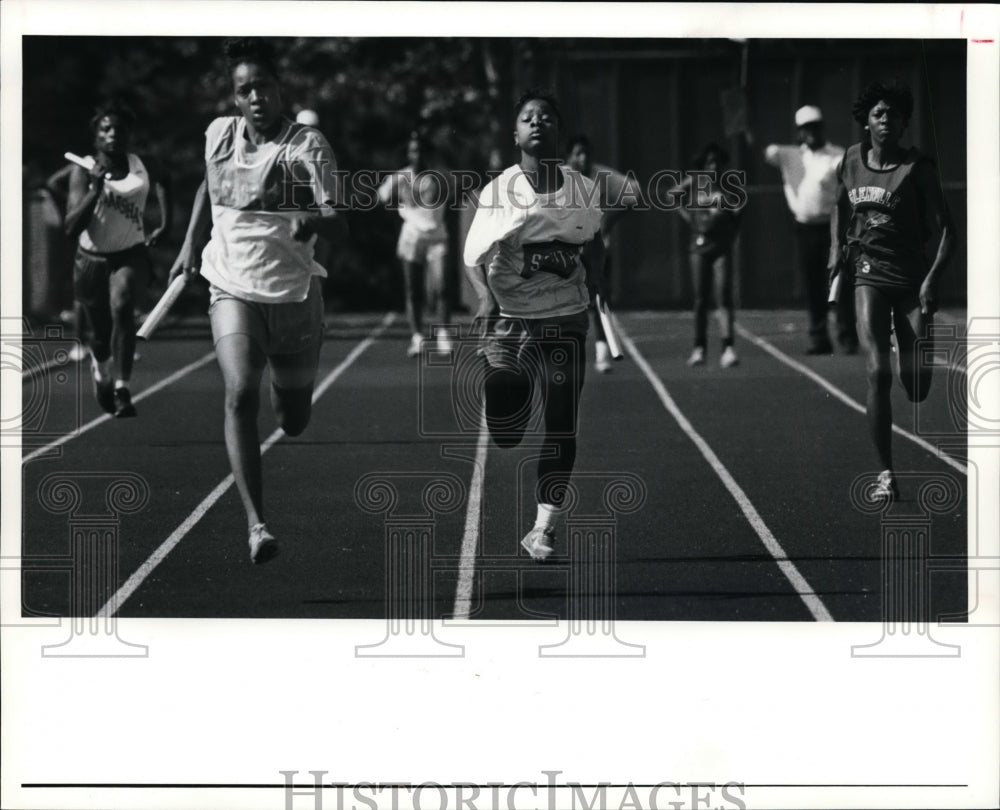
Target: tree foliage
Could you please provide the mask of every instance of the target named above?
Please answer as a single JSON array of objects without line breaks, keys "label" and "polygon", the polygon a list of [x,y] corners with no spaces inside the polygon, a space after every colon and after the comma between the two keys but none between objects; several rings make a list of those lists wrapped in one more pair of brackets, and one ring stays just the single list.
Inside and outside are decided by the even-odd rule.
[{"label": "tree foliage", "polygon": [[[439,164],[482,172],[502,154],[500,122],[510,120],[511,70],[515,60],[530,66],[532,48],[523,41],[467,38],[298,38],[274,39],[285,105],[290,116],[303,107],[315,110],[342,169],[387,171],[402,166],[408,133],[419,127],[436,150]],[[220,37],[71,37],[37,36],[24,38],[23,158],[26,169],[41,177],[62,167],[64,151],[90,151],[89,119],[98,100],[111,95],[123,97],[137,113],[134,149],[151,154],[167,167],[175,186],[175,227],[164,250],[176,248],[182,239],[193,193],[203,175],[204,130],[213,117],[233,113],[232,86],[223,59]],[[388,211],[351,213],[352,244],[338,256],[331,287],[346,306],[393,306],[401,301],[393,248],[399,218]]]}]

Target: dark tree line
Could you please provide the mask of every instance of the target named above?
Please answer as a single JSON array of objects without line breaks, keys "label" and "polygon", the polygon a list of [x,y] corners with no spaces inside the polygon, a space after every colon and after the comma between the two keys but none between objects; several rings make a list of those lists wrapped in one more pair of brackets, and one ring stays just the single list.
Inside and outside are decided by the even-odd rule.
[{"label": "dark tree line", "polygon": [[[300,38],[274,39],[287,114],[306,107],[316,111],[342,169],[383,171],[401,167],[408,134],[419,127],[434,147],[440,165],[480,172],[509,160],[510,109],[516,84],[544,82],[546,68],[534,57],[538,41],[473,38]],[[107,96],[121,96],[137,113],[134,147],[155,156],[169,169],[174,188],[176,227],[157,256],[161,270],[180,244],[194,191],[203,173],[204,130],[213,117],[234,113],[231,83],[222,58],[221,37],[35,37],[24,38],[23,151],[26,178],[41,179],[64,165],[63,152],[87,153],[90,148],[89,120],[96,102]],[[352,244],[338,255],[328,290],[346,307],[394,306],[402,302],[393,252],[398,219],[391,211],[351,213]]]}]

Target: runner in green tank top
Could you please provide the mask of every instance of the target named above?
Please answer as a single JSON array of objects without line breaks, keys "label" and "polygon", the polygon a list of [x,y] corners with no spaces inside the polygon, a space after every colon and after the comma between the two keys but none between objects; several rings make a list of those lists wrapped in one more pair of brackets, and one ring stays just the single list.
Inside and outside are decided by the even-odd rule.
[{"label": "runner in green tank top", "polygon": [[[882,471],[873,496],[892,500],[899,495],[893,472],[891,397],[891,337],[895,334],[900,380],[909,401],[920,402],[927,397],[931,381],[931,367],[918,361],[915,350],[916,340],[929,338],[936,302],[936,285],[954,250],[954,230],[933,162],[915,149],[901,147],[900,141],[913,110],[913,98],[908,88],[875,83],[866,88],[852,109],[855,120],[864,126],[869,139],[848,149],[839,169],[838,203],[832,220],[831,273],[843,272],[842,289],[853,278],[859,337],[865,354],[868,383],[866,406],[870,433]],[[933,260],[929,263],[923,248],[932,232],[940,234]]]}]

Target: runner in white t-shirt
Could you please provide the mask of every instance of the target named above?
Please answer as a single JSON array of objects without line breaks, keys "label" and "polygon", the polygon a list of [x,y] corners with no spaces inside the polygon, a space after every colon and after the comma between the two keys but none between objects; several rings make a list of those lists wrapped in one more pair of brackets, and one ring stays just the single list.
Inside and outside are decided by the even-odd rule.
[{"label": "runner in white t-shirt", "polygon": [[265,366],[270,366],[272,407],[286,435],[299,435],[308,424],[323,332],[323,306],[321,280],[327,273],[312,257],[317,235],[338,242],[346,233],[345,219],[336,212],[340,197],[334,154],[320,131],[284,118],[277,72],[268,42],[257,40],[229,40],[225,49],[240,116],[217,118],[207,127],[205,148],[206,176],[196,195],[186,239],[170,276],[197,273],[198,249],[211,223],[211,238],[200,257],[201,273],[211,284],[210,318],[217,357],[225,385],[225,440],[232,470],[247,515],[251,560],[257,564],[271,558],[278,548],[264,522],[260,446],[257,428],[261,379]]},{"label": "runner in white t-shirt", "polygon": [[[412,336],[407,352],[409,356],[418,356],[424,336],[423,312],[426,300],[428,310],[437,313],[440,324],[445,325],[450,319],[446,287],[446,264],[448,252],[448,233],[445,220],[450,194],[450,185],[444,173],[430,169],[426,160],[427,146],[418,132],[412,132],[407,149],[408,165],[386,177],[377,191],[381,204],[397,207],[402,223],[397,245],[397,254],[403,269],[407,315],[411,328]],[[444,330],[438,330],[436,347],[441,351],[448,351],[451,345]]]},{"label": "runner in white t-shirt", "polygon": [[[169,185],[163,171],[151,160],[128,151],[134,115],[120,102],[112,100],[99,107],[90,123],[94,138],[93,166],[89,171],[76,165],[70,173],[65,227],[68,237],[79,240],[74,263],[74,293],[83,310],[88,327],[95,397],[102,409],[120,418],[137,416],[130,394],[130,381],[136,342],[135,306],[147,282],[151,267],[148,248],[169,228],[171,208]],[[143,219],[150,190],[156,194],[162,224],[147,236]]]},{"label": "runner in white t-shirt", "polygon": [[601,212],[592,182],[559,163],[559,113],[555,100],[545,92],[525,92],[515,107],[515,143],[521,153],[520,161],[489,183],[483,191],[464,246],[464,262],[471,282],[481,301],[475,319],[482,330],[485,377],[484,387],[486,419],[493,440],[501,447],[514,447],[521,441],[531,415],[532,391],[538,389],[546,429],[536,485],[537,514],[534,526],[521,543],[535,560],[544,560],[551,552],[575,457],[579,398],[585,376],[588,290],[603,262],[604,244],[599,237]]}]

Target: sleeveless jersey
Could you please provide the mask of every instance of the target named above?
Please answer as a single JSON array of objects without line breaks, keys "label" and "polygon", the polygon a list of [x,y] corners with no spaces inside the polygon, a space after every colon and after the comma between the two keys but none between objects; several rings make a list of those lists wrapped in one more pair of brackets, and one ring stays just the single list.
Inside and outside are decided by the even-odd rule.
[{"label": "sleeveless jersey", "polygon": [[908,149],[895,169],[880,170],[869,167],[865,158],[868,147],[864,144],[855,144],[848,149],[839,172],[852,212],[846,233],[847,245],[856,269],[856,284],[868,283],[910,288],[919,286],[927,270],[924,246],[928,233],[920,190],[917,185],[916,170],[922,161],[930,161],[915,149]]},{"label": "sleeveless jersey", "polygon": [[470,266],[482,264],[495,246],[496,250],[488,268],[487,282],[505,317],[540,318],[574,314],[585,310],[589,302],[585,271],[581,260],[582,246],[598,233],[602,217],[598,191],[593,182],[579,173],[563,168],[565,178],[562,188],[551,194],[537,194],[519,166],[511,166],[484,188],[464,247],[464,262]]},{"label": "sleeveless jersey", "polygon": [[738,221],[736,212],[725,208],[723,194],[719,189],[707,190],[698,187],[694,194],[697,205],[689,203],[686,210],[690,218],[690,236],[689,251],[703,255],[727,253],[731,248],[737,231]]},{"label": "sleeveless jersey", "polygon": [[283,130],[275,141],[256,145],[245,138],[246,122],[241,116],[214,119],[206,131],[206,180],[213,221],[211,238],[203,253],[201,274],[211,283],[234,296],[261,303],[284,303],[305,301],[313,275],[326,277],[326,270],[313,259],[316,235],[303,242],[292,238],[291,223],[296,216],[336,204],[339,198],[334,154],[323,135],[316,129],[288,121],[283,122]]},{"label": "sleeveless jersey", "polygon": [[149,175],[140,158],[135,154],[127,153],[128,174],[120,179],[105,179],[87,227],[80,234],[79,245],[86,250],[99,253],[115,253],[145,242],[143,215],[150,186]]}]

